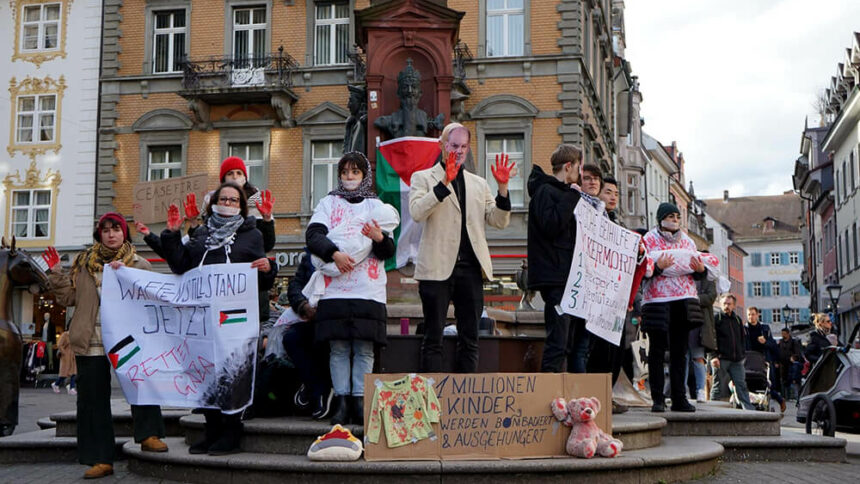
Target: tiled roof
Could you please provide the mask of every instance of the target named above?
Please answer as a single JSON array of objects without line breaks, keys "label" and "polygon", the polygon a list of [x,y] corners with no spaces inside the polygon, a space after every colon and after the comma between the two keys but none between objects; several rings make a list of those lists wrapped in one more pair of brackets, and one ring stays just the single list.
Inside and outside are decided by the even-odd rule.
[{"label": "tiled roof", "polygon": [[[705,211],[715,219],[731,228],[735,238],[772,238],[799,237],[802,218],[802,203],[798,195],[792,192],[780,195],[741,197],[729,198],[727,202],[722,199],[705,199]],[[768,231],[766,219],[774,219],[773,229]]]}]

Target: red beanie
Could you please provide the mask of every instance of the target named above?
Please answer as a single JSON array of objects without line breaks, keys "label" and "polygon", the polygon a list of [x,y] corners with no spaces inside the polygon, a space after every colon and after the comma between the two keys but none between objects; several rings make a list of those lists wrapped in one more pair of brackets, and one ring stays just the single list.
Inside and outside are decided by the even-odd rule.
[{"label": "red beanie", "polygon": [[232,156],[227,158],[221,163],[220,170],[220,175],[219,179],[221,183],[223,183],[226,175],[229,171],[238,169],[242,171],[247,179],[247,169],[243,160],[238,157]]},{"label": "red beanie", "polygon": [[108,212],[101,216],[94,232],[94,238],[97,242],[101,242],[100,226],[107,220],[109,220],[120,226],[121,229],[124,235],[124,240],[130,240],[130,235],[129,230],[126,222],[123,216],[116,212]]}]

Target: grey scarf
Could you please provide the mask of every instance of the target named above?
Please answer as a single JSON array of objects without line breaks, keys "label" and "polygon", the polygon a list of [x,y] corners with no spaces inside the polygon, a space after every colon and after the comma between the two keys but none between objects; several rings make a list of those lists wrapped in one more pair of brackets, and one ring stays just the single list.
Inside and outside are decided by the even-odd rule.
[{"label": "grey scarf", "polygon": [[205,244],[207,250],[212,250],[227,245],[232,244],[237,230],[245,222],[245,218],[240,214],[229,217],[225,217],[214,212],[207,218],[206,225],[209,231]]},{"label": "grey scarf", "polygon": [[674,233],[664,230],[663,230],[658,227],[656,230],[659,235],[668,242],[672,243],[672,244],[676,243],[680,241],[683,235],[680,229]]},{"label": "grey scarf", "polygon": [[358,154],[365,164],[366,170],[366,175],[361,181],[358,188],[351,191],[344,188],[339,175],[337,178],[337,187],[327,194],[332,195],[339,196],[349,201],[354,201],[360,199],[373,198],[377,198],[377,194],[373,190],[373,179],[371,165],[363,153],[357,152],[351,152],[345,154]]}]

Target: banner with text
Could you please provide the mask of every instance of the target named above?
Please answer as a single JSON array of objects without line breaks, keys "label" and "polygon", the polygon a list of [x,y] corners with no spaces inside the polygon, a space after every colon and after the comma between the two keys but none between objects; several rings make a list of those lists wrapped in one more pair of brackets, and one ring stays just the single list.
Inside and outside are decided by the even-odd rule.
[{"label": "banner with text", "polygon": [[124,267],[116,271],[105,265],[100,314],[104,347],[129,403],[137,405],[158,405],[195,408],[218,408],[229,414],[240,411],[252,403],[259,322],[257,271],[246,263],[204,265],[181,275],[162,274]]},{"label": "banner with text", "polygon": [[641,236],[614,223],[581,198],[574,211],[577,225],[576,243],[569,275],[560,307],[563,312],[585,319],[587,329],[592,333],[618,346],[623,331],[632,282],[637,263],[638,246]]}]

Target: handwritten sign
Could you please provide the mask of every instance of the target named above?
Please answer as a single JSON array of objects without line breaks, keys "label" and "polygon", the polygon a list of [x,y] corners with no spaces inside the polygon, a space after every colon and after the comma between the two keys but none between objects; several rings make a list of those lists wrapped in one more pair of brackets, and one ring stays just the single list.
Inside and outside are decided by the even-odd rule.
[{"label": "handwritten sign", "polygon": [[[610,374],[491,373],[482,374],[421,374],[434,380],[434,388],[440,404],[440,422],[433,424],[436,439],[424,439],[407,446],[388,448],[383,435],[378,443],[365,443],[365,460],[430,460],[513,459],[564,456],[566,442],[571,430],[563,425],[551,414],[550,403],[554,398],[562,396],[566,399],[595,396],[605,404],[596,421],[602,429],[611,431],[611,407]],[[403,376],[390,374],[365,375],[365,388],[374,388],[376,379],[395,380]],[[369,412],[372,391],[365,394],[365,410]]]},{"label": "handwritten sign", "polygon": [[258,331],[257,273],[247,263],[205,265],[181,275],[162,274],[124,267],[115,271],[106,265],[104,272],[100,314],[104,347],[129,403],[139,405],[160,405],[197,408],[218,408],[228,413],[239,411],[250,405],[253,391]]},{"label": "handwritten sign", "polygon": [[191,193],[195,194],[199,205],[202,201],[204,196],[209,190],[207,173],[199,174],[154,181],[142,182],[137,183],[133,190],[132,206],[134,219],[146,224],[166,221],[167,208],[172,204],[182,207],[187,194]]},{"label": "handwritten sign", "polygon": [[622,335],[632,281],[636,266],[640,236],[612,222],[583,199],[575,207],[577,231],[571,269],[560,306],[563,312],[585,319],[587,329],[592,333],[618,346]]}]

